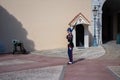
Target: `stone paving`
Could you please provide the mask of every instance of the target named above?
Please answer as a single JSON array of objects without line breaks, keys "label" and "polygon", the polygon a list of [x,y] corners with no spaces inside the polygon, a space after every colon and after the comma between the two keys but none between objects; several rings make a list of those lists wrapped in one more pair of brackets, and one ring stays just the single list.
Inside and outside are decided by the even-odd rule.
[{"label": "stone paving", "polygon": [[[106,54],[102,57],[100,57],[100,59],[104,59],[107,60],[105,59],[110,60],[117,60],[117,58],[120,63],[120,45],[120,44],[116,44],[116,41],[111,41],[105,44],[103,44],[104,49],[106,50]],[[120,65],[119,63],[119,66],[108,66],[108,68],[110,71],[111,73],[112,71],[113,76],[115,76],[117,80],[120,80]]]},{"label": "stone paving", "polygon": [[[18,54],[20,55],[16,54],[14,55],[10,54],[6,54],[8,55],[0,55],[0,62],[3,62],[4,59],[4,63],[1,65],[0,66],[0,80],[63,80],[64,76],[63,78],[64,72],[63,74],[64,70],[64,67],[66,63],[64,62],[67,62],[67,59],[63,58],[48,57],[35,55],[31,54],[26,55]],[[15,61],[19,63],[12,62],[15,64],[6,64],[14,60],[19,60],[19,61]],[[28,61],[32,61],[33,62],[28,62]],[[20,63],[18,62],[20,61]]]},{"label": "stone paving", "polygon": [[[74,59],[84,58],[87,59],[95,59],[100,57],[104,55],[105,53],[105,51],[102,46],[98,46],[98,47],[82,48],[74,48],[73,51],[73,55]],[[51,57],[63,57],[67,58],[68,57],[67,52],[67,48],[63,49],[57,49],[49,50],[37,51],[31,52],[34,54],[39,55],[43,55]]]},{"label": "stone paving", "polygon": [[0,66],[5,65],[3,66],[8,65],[20,64],[27,63],[31,63],[35,61],[25,60],[21,59],[23,60],[19,59],[12,59],[14,60],[10,59],[12,60],[6,60],[0,61]]},{"label": "stone paving", "polygon": [[[117,73],[113,73],[113,71],[118,73],[116,74],[120,74],[119,73],[120,68],[116,66],[120,66],[119,52],[117,51],[119,49],[115,50],[116,49],[115,47],[111,47],[113,46],[113,43],[116,47],[115,42],[111,42],[112,45],[109,45],[109,43],[102,46],[95,47],[91,47],[86,49],[82,48],[75,48],[73,52],[74,52],[74,64],[70,65],[67,64],[68,60],[67,53],[67,49],[59,49],[40,51],[35,51],[30,54],[25,55],[23,54],[14,54],[16,55],[8,54],[4,54],[0,55],[0,80],[116,80],[120,78],[113,75]],[[114,57],[110,58],[108,57],[112,57],[110,56],[115,54],[111,53],[110,54],[110,50],[114,52],[113,49],[114,48],[114,49],[117,55],[117,56],[115,55]]]},{"label": "stone paving", "polygon": [[116,78],[118,80],[120,80],[120,66],[108,66],[108,68],[113,74]]},{"label": "stone paving", "polygon": [[0,76],[0,80],[59,80],[60,78],[61,72],[62,74],[63,66],[52,66],[54,67],[50,67],[40,68],[30,69],[18,71],[11,72],[1,73]]},{"label": "stone paving", "polygon": [[106,54],[102,57],[100,58],[103,59],[120,59],[120,44],[116,44],[116,41],[111,41],[107,43],[102,45],[105,50],[106,50]]},{"label": "stone paving", "polygon": [[120,62],[115,60],[110,61],[112,60],[81,60],[83,61],[79,61],[73,65],[68,65],[70,66],[66,67],[65,72],[64,80],[116,80],[116,77],[112,75],[112,73],[108,70],[108,66],[119,66],[119,64]]}]

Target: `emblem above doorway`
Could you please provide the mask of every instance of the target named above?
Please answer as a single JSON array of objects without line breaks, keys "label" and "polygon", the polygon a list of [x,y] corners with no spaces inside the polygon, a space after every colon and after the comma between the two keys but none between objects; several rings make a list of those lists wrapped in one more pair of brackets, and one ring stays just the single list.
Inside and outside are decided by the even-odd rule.
[{"label": "emblem above doorway", "polygon": [[90,23],[88,19],[81,13],[80,13],[74,17],[70,22],[69,25],[72,26],[80,24],[85,24],[89,25]]}]

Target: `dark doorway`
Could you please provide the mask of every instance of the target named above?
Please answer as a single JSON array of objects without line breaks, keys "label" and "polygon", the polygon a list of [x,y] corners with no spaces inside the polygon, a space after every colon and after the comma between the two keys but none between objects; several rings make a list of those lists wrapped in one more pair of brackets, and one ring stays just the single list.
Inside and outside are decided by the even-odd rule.
[{"label": "dark doorway", "polygon": [[103,43],[105,43],[109,41],[113,40],[113,23],[112,19],[113,21],[112,16],[108,15],[105,15],[104,13],[103,18],[104,19],[103,22],[102,28],[103,26],[102,31],[102,38],[103,36],[102,40],[103,38]]},{"label": "dark doorway", "polygon": [[119,12],[117,17],[118,21],[117,32],[118,33],[120,34],[120,14]]},{"label": "dark doorway", "polygon": [[84,45],[84,27],[81,23],[80,25],[77,25],[76,28],[76,47],[83,47]]},{"label": "dark doorway", "polygon": [[120,0],[106,0],[102,8],[103,13],[102,16],[102,37],[103,41],[102,39],[103,43],[113,40],[117,39],[116,38],[116,33],[117,35],[120,31],[120,26],[119,28],[120,24],[119,23],[120,19],[120,15],[118,14],[120,11]]}]

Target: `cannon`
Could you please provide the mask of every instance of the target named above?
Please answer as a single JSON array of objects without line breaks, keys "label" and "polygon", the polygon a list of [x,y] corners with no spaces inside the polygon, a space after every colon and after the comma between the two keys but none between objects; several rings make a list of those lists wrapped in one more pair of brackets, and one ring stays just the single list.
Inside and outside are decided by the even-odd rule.
[{"label": "cannon", "polygon": [[13,54],[17,53],[21,53],[26,54],[27,52],[25,48],[24,47],[23,43],[21,41],[17,40],[12,40],[13,48],[13,53],[12,51]]}]

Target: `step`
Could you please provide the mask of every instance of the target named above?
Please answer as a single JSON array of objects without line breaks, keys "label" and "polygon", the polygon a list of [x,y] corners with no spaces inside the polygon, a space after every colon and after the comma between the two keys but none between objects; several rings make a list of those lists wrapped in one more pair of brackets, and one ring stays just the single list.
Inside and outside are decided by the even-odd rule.
[{"label": "step", "polygon": [[120,66],[108,66],[108,68],[109,70],[116,79],[116,80],[120,80]]}]

